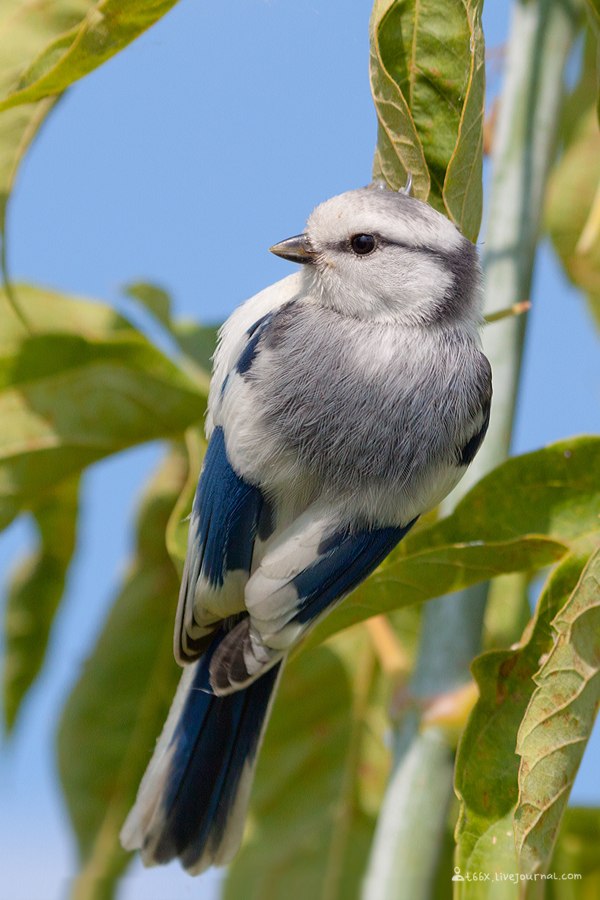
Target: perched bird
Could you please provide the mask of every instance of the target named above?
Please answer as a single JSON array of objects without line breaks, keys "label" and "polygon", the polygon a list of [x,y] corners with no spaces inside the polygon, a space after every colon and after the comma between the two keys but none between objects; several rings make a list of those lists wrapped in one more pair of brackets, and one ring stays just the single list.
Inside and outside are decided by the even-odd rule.
[{"label": "perched bird", "polygon": [[448,219],[425,203],[377,185],[341,194],[315,208],[304,232],[270,248],[279,257],[303,264],[299,272],[257,294],[234,312],[222,328],[215,356],[206,427],[209,443],[191,514],[188,545],[175,628],[175,656],[185,669],[169,716],[121,835],[125,848],[140,849],[145,864],[165,863],[177,856],[192,875],[230,861],[240,844],[257,754],[286,655],[311,627],[365,579],[406,534],[420,515],[438,504],[457,483],[479,448],[488,424],[491,394],[490,364],[480,350],[481,276],[476,249]]}]

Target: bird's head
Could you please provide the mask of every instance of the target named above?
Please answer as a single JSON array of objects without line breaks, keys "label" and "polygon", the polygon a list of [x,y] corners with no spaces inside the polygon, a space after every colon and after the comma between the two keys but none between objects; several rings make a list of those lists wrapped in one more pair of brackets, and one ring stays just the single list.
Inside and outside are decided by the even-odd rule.
[{"label": "bird's head", "polygon": [[310,216],[304,233],[276,244],[270,251],[286,259],[305,264],[304,275],[308,292],[320,303],[343,314],[366,320],[399,322],[414,325],[448,321],[478,322],[481,315],[481,273],[476,249],[447,218],[425,203],[410,197],[405,191],[394,192],[376,184],[339,195],[319,205]]}]

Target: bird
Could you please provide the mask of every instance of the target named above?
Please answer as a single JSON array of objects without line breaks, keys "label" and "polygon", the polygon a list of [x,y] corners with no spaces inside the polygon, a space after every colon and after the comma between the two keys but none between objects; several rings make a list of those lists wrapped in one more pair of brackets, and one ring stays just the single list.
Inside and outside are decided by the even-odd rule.
[{"label": "bird", "polygon": [[191,875],[231,861],[241,844],[257,756],[286,658],[303,637],[381,563],[425,512],[437,506],[456,485],[480,447],[488,426],[492,391],[490,364],[481,350],[482,276],[477,249],[445,215],[410,194],[410,185],[398,192],[377,183],[337,195],[314,208],[304,231],[269,248],[277,256],[300,265],[299,270],[242,303],[221,328],[214,358],[206,421],[207,448],[190,516],[188,543],[174,630],[174,654],[184,669],[173,704],[120,837],[126,850],[139,850],[146,866],[177,859]]}]

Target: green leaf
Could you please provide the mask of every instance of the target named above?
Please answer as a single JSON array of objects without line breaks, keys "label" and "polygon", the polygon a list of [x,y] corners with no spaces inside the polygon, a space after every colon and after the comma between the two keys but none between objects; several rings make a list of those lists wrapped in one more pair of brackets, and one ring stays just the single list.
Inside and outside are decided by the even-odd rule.
[{"label": "green leaf", "polygon": [[366,630],[360,628],[339,636],[332,641],[290,662],[285,672],[258,765],[247,840],[229,870],[225,888],[225,900],[287,900],[290,896],[347,900],[358,899],[375,819],[382,798],[390,758],[382,743],[386,724],[383,687]]},{"label": "green leaf", "polygon": [[33,10],[26,7],[18,0],[6,0],[4,30],[6,47],[13,46],[12,65],[4,67],[4,76],[1,80],[0,111],[19,105],[34,102],[50,95],[57,95],[121,50],[158,20],[175,5],[176,0],[101,0],[97,2],[74,0],[59,2],[45,0]]},{"label": "green leaf", "polygon": [[12,728],[24,697],[41,669],[54,616],[63,594],[67,572],[75,548],[79,479],[75,477],[64,481],[46,495],[42,501],[34,507],[33,513],[39,532],[39,547],[22,561],[12,575],[5,615],[5,654],[3,671],[4,714],[8,730]]},{"label": "green leaf", "polygon": [[565,105],[561,130],[565,141],[562,155],[554,167],[548,183],[545,212],[545,223],[556,252],[569,279],[585,293],[596,320],[600,325],[600,132],[596,107],[596,48],[594,39],[588,36],[579,83]]},{"label": "green leaf", "polygon": [[[518,865],[513,826],[513,813],[518,801],[518,758],[515,754],[518,730],[535,687],[533,678],[539,667],[541,657],[550,651],[553,642],[552,621],[575,587],[587,558],[572,553],[551,574],[540,598],[535,616],[527,628],[519,645],[508,650],[486,652],[474,661],[472,668],[481,695],[464,730],[457,754],[455,788],[461,804],[456,836],[457,842],[456,862],[463,875],[472,872],[507,873],[518,873]],[[459,884],[457,898],[497,898],[498,884],[492,881],[477,883],[467,882]],[[518,886],[506,883],[500,897],[518,897]]]},{"label": "green leaf", "polygon": [[336,631],[376,614],[415,602],[421,602],[506,573],[533,571],[556,561],[585,534],[599,529],[600,483],[596,474],[600,469],[600,438],[580,437],[559,442],[541,450],[508,460],[479,482],[460,502],[452,515],[432,526],[410,534],[376,572],[315,629],[307,643],[314,644]]},{"label": "green leaf", "polygon": [[483,131],[485,100],[485,47],[481,22],[482,2],[467,2],[465,6],[469,28],[471,47],[470,69],[455,148],[448,164],[444,181],[443,198],[451,219],[456,223],[463,233],[473,241],[477,239],[481,224],[483,200],[482,181],[483,153]]},{"label": "green leaf", "polygon": [[444,15],[440,16],[438,6],[421,0],[376,0],[371,23],[371,84],[378,120],[378,141],[373,176],[385,179],[393,190],[405,185],[408,171],[412,174],[415,197],[428,201],[451,218],[470,240],[476,240],[481,218],[482,196],[481,176],[484,93],[484,43],[481,25],[481,0],[452,0],[444,5]]},{"label": "green leaf", "polygon": [[485,611],[483,649],[493,649],[506,647],[518,641],[530,617],[529,596],[529,587],[530,577],[527,573],[519,572],[498,577],[491,582]]},{"label": "green leaf", "polygon": [[0,415],[3,425],[0,441],[0,527],[4,527],[20,510],[29,506],[61,480],[100,458],[137,443],[179,434],[204,415],[209,378],[198,375],[194,380],[123,319],[104,306],[28,287],[18,287],[19,300],[35,331],[29,335],[9,310],[5,295],[0,293],[0,315],[4,321],[0,341]]},{"label": "green leaf", "polygon": [[564,809],[600,705],[600,548],[591,557],[568,601],[551,622],[556,635],[552,648],[534,678],[536,687],[519,728],[516,749],[521,758],[519,770],[519,800],[515,815],[515,839],[521,868],[529,872],[546,870]]},{"label": "green leaf", "polygon": [[212,370],[212,360],[217,340],[218,326],[204,326],[187,319],[172,320],[172,303],[170,295],[163,288],[143,281],[124,286],[125,294],[139,303],[155,317],[171,334],[195,371],[199,369],[200,373],[205,375]]},{"label": "green leaf", "polygon": [[555,562],[565,554],[565,544],[545,538],[525,535],[515,540],[503,542],[457,543],[412,553],[412,547],[395,551],[371,577],[361,585],[314,629],[306,641],[311,647],[338,631],[372,616],[414,603],[420,603],[464,588],[508,572],[542,568]]},{"label": "green leaf", "polygon": [[118,834],[131,804],[170,705],[180,673],[173,659],[172,633],[179,581],[165,546],[165,529],[174,504],[187,478],[187,459],[182,449],[176,446],[166,457],[148,487],[139,510],[137,548],[126,578],[96,645],[66,705],[58,733],[58,755],[60,775],[71,821],[75,830],[82,869],[72,895],[79,900],[111,898],[114,881],[126,866],[129,857],[121,848]]},{"label": "green leaf", "polygon": [[184,352],[202,371],[212,371],[212,357],[214,353],[217,340],[218,326],[205,326],[188,320],[182,319],[172,323],[171,332]]},{"label": "green leaf", "polygon": [[593,31],[596,37],[596,64],[595,68],[596,74],[597,98],[596,105],[598,117],[600,121],[600,4],[599,0],[587,0],[587,8],[589,13]]},{"label": "green leaf", "polygon": [[157,285],[144,282],[129,283],[122,288],[125,295],[139,302],[144,307],[166,327],[169,328],[171,323],[171,298],[169,293],[165,290]]},{"label": "green leaf", "polygon": [[[575,807],[566,809],[561,825],[556,848],[548,871],[558,874],[558,880],[548,883],[548,900],[596,900],[600,894],[600,854],[598,850],[600,846],[600,809],[594,808]],[[581,876],[581,880],[573,880],[573,874]],[[562,881],[562,875],[571,877]]]},{"label": "green leaf", "polygon": [[[56,102],[54,98],[50,98],[5,112],[0,115],[0,245],[2,249],[2,269],[6,268],[5,228],[8,201],[13,188],[19,166],[43,122]],[[0,39],[0,47],[4,53],[6,43]],[[0,66],[0,85],[2,80],[2,70]]]},{"label": "green leaf", "polygon": [[0,13],[0,164],[0,242],[2,246],[2,269],[6,269],[5,227],[7,206],[20,162],[60,93],[71,84],[95,68],[130,42],[174,5],[175,0],[106,0],[96,3],[91,0],[39,0],[33,5],[17,0],[3,0]]},{"label": "green leaf", "polygon": [[476,484],[457,506],[453,514],[429,529],[415,533],[406,543],[406,550],[436,546],[458,541],[500,541],[519,540],[524,535],[542,535],[565,544],[577,541],[583,535],[596,532],[600,526],[600,483],[597,474],[600,469],[600,437],[582,436],[561,440],[542,449],[508,459]]},{"label": "green leaf", "polygon": [[166,532],[166,546],[174,565],[181,577],[183,570],[188,541],[189,519],[206,446],[203,432],[198,428],[190,428],[185,435],[185,445],[187,456],[188,475],[171,513]]}]

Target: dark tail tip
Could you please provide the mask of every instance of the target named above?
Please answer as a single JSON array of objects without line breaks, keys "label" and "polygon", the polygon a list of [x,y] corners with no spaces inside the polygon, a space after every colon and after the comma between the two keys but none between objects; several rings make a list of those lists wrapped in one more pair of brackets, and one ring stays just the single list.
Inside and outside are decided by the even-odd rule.
[{"label": "dark tail tip", "polygon": [[[153,760],[131,816],[147,823],[141,840],[143,857],[146,863],[165,863],[178,857],[186,869],[196,874],[211,865],[224,865],[235,853],[241,841],[258,748],[264,731],[281,665],[277,665],[243,690],[221,697],[211,693],[209,678],[210,660],[226,632],[220,631],[206,654],[196,664],[195,672],[180,703],[181,709],[168,744],[162,748],[164,763],[155,766],[155,777],[152,773]],[[145,808],[143,791],[154,808]]]}]

